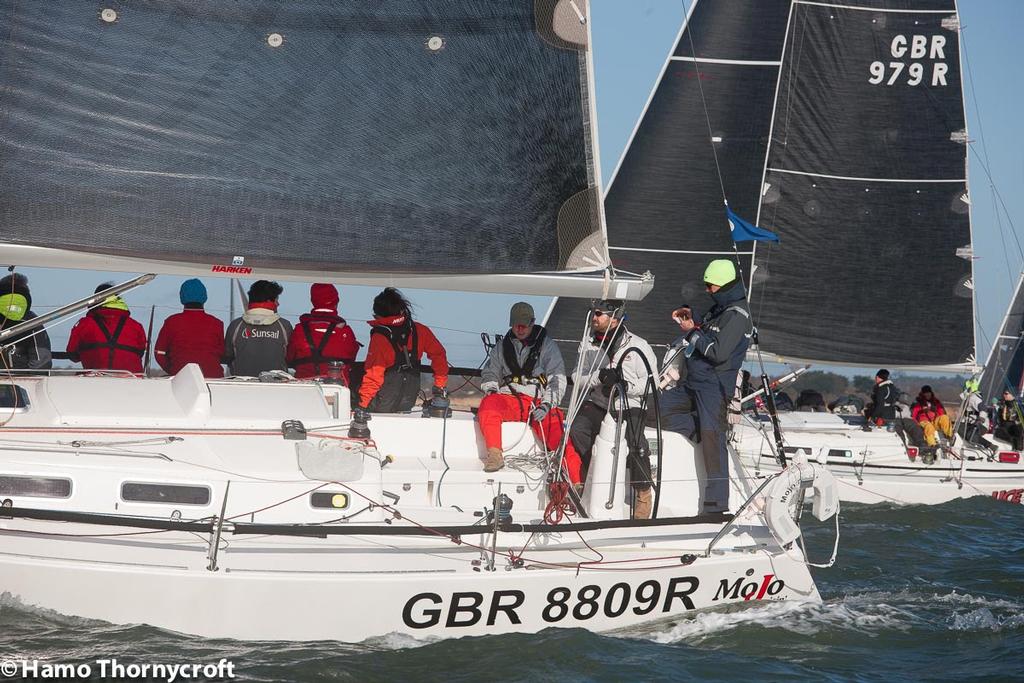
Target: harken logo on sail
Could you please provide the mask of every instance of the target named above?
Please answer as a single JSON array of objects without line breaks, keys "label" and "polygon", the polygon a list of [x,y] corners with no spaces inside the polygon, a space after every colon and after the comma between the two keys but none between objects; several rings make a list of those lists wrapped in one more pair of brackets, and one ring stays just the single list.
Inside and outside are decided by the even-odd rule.
[{"label": "harken logo on sail", "polygon": [[216,273],[222,273],[242,275],[246,275],[250,274],[254,271],[251,267],[243,266],[233,266],[219,265],[212,265],[211,272]]}]

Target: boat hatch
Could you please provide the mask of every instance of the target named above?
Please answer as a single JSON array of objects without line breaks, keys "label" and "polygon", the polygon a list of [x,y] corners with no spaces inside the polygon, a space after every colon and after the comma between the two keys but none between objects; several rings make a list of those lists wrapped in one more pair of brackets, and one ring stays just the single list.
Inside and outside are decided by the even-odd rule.
[{"label": "boat hatch", "polygon": [[0,475],[0,495],[43,498],[70,498],[72,490],[72,480],[67,478],[9,475]]},{"label": "boat hatch", "polygon": [[126,482],[121,485],[121,497],[124,502],[160,503],[204,506],[209,504],[211,499],[211,489],[207,486],[162,483]]}]

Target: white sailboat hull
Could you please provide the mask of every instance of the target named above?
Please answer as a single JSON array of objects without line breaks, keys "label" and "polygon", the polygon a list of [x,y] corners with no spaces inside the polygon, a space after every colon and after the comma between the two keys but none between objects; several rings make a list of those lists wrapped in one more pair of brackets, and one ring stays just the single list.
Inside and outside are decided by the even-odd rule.
[{"label": "white sailboat hull", "polygon": [[[373,416],[373,443],[347,438],[348,390],[309,382],[277,384],[204,380],[193,365],[172,378],[55,377],[18,379],[27,403],[0,430],[0,532],[0,590],[25,604],[119,624],[142,623],[201,636],[243,639],[360,641],[393,633],[428,638],[579,627],[603,632],[704,610],[753,605],[766,600],[820,600],[798,545],[782,548],[764,511],[769,489],[742,515],[700,515],[703,468],[692,444],[677,435],[667,435],[657,520],[631,521],[625,457],[611,458],[614,423],[606,419],[581,506],[591,514],[556,515],[550,506],[542,452],[524,424],[504,425],[507,468],[495,473],[482,472],[483,445],[471,414],[425,419],[418,414]],[[301,420],[306,438],[288,438],[282,420]],[[495,523],[491,510],[499,497],[507,497],[512,508]],[[749,487],[735,486],[734,505],[750,495]]]},{"label": "white sailboat hull", "polygon": [[[607,553],[666,558],[616,569],[609,567],[507,570],[504,563],[491,572],[469,565],[480,553],[465,552],[462,559],[437,567],[428,562],[404,568],[385,553],[377,556],[326,552],[331,561],[304,570],[283,553],[261,552],[257,569],[251,558],[236,559],[226,552],[218,572],[208,571],[205,566],[176,566],[132,562],[132,553],[110,549],[105,560],[87,561],[21,553],[8,535],[0,561],[0,586],[24,603],[119,624],[145,623],[176,631],[210,637],[259,640],[336,640],[354,642],[394,633],[423,638],[537,631],[554,626],[606,631],[707,609],[755,605],[765,601],[820,599],[797,550],[790,557],[757,550],[699,559],[687,567],[678,560],[678,544],[605,548]],[[527,557],[547,557],[555,552],[532,552]]]},{"label": "white sailboat hull", "polygon": [[[912,460],[898,435],[880,428],[865,433],[860,427],[848,424],[838,415],[815,413],[782,413],[780,418],[788,447],[803,451],[808,459],[828,467],[836,479],[840,499],[844,502],[906,504],[940,504],[956,499],[983,496],[1020,503],[1024,485],[1024,463],[1007,463],[989,459],[991,452],[967,446],[962,449],[959,437],[949,450],[940,451],[938,459],[928,465],[919,457]],[[768,442],[771,432],[770,424],[747,421],[735,426],[734,439],[743,473],[750,476],[775,473],[781,469],[775,460]]]}]

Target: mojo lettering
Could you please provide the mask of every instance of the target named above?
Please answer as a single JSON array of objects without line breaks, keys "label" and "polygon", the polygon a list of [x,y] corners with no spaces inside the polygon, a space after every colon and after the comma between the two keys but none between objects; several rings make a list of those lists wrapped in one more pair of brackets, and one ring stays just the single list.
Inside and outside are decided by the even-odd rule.
[{"label": "mojo lettering", "polygon": [[742,597],[744,601],[764,599],[766,596],[771,597],[781,592],[785,585],[783,580],[775,578],[775,574],[766,574],[760,582],[750,581],[745,582],[743,577],[737,578],[731,585],[727,579],[722,579],[714,597],[713,602],[722,599],[737,599]]},{"label": "mojo lettering", "polygon": [[[891,86],[899,82],[912,86],[918,86],[928,79],[931,86],[947,86],[948,65],[945,61],[946,36],[940,35],[916,35],[908,36],[900,34],[895,36],[890,43],[890,55],[898,61],[873,61],[869,67],[870,76],[868,80],[870,84]],[[928,63],[907,60],[930,60]]]}]

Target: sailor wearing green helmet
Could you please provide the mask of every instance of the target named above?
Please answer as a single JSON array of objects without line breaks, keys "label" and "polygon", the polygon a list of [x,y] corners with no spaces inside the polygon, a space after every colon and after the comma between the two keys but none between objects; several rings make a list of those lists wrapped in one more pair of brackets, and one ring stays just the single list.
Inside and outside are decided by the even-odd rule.
[{"label": "sailor wearing green helmet", "polygon": [[[724,512],[728,510],[729,478],[727,443],[727,408],[736,388],[737,377],[752,337],[753,328],[744,288],[733,262],[727,259],[718,259],[710,262],[705,270],[703,279],[706,289],[715,303],[701,321],[690,313],[689,305],[679,308],[689,314],[674,316],[684,335],[687,377],[682,384],[666,391],[662,401],[663,425],[701,443],[707,479],[703,501],[704,512]],[[678,412],[671,409],[689,403],[697,404],[694,412]]]},{"label": "sailor wearing green helmet", "polygon": [[964,389],[960,396],[964,409],[964,415],[958,426],[958,431],[966,441],[990,448],[992,444],[982,437],[991,430],[980,391],[981,385],[980,380],[976,378],[970,378],[964,382]]},{"label": "sailor wearing green helmet", "polygon": [[[27,369],[32,370],[52,368],[52,359],[50,341],[45,329],[37,329],[16,336],[3,342],[2,359],[3,369]],[[37,317],[31,310],[31,295],[26,277],[19,273],[13,273],[0,279],[0,330]]]}]

